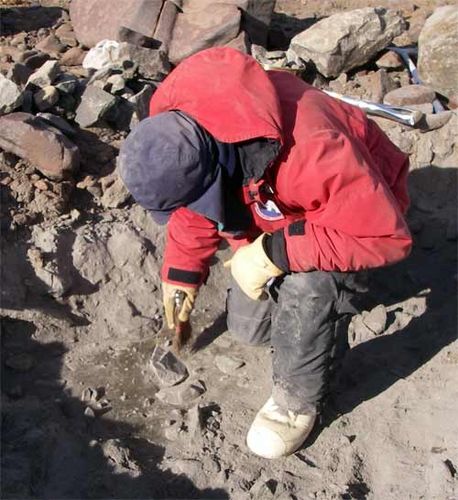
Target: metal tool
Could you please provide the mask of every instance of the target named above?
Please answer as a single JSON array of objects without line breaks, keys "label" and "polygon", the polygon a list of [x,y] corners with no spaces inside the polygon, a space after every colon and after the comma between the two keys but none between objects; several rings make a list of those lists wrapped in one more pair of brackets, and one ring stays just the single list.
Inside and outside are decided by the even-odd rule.
[{"label": "metal tool", "polygon": [[173,347],[178,353],[187,342],[188,342],[192,335],[192,330],[191,325],[189,320],[184,322],[179,320],[179,314],[182,309],[184,302],[186,298],[186,293],[182,290],[176,290],[174,294],[174,312],[175,334],[173,341]]},{"label": "metal tool", "polygon": [[354,106],[356,106],[363,110],[368,114],[385,118],[413,127],[421,120],[424,114],[420,111],[402,107],[393,106],[371,102],[348,96],[345,96],[332,91],[323,91],[334,98],[342,101]]},{"label": "metal tool", "polygon": [[[389,46],[388,49],[398,54],[402,59],[405,65],[406,65],[411,76],[411,79],[414,84],[423,84],[419,76],[418,71],[414,63],[411,58],[411,56],[417,56],[418,50],[416,47],[401,47]],[[435,113],[439,113],[445,110],[442,104],[436,97],[433,101],[433,108]]]}]

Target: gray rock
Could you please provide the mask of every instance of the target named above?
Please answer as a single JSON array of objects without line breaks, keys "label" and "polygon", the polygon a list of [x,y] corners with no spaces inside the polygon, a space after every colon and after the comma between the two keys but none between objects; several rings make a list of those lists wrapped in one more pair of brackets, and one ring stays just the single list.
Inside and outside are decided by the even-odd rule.
[{"label": "gray rock", "polygon": [[349,344],[351,348],[363,342],[371,339],[375,336],[374,332],[367,327],[364,322],[361,315],[357,315],[353,317],[348,329],[349,337]]},{"label": "gray rock", "polygon": [[295,36],[291,41],[290,47],[304,60],[312,60],[323,75],[327,77],[335,77],[342,73],[364,64],[384,48],[405,29],[404,20],[396,12],[380,8],[364,8],[336,14],[317,22],[310,28]]},{"label": "gray rock", "polygon": [[419,51],[418,64],[419,76],[424,83],[429,85],[438,92],[448,97],[458,92],[458,60],[457,56],[458,44],[458,5],[450,5],[437,8],[432,15],[428,18],[421,31],[418,42]]},{"label": "gray rock", "polygon": [[18,85],[25,85],[27,81],[33,72],[33,70],[24,64],[17,62],[10,69],[7,76],[9,79]]},{"label": "gray rock", "polygon": [[104,208],[117,208],[123,205],[130,198],[130,194],[120,177],[117,177],[115,181],[104,190],[100,202]]},{"label": "gray rock", "polygon": [[387,317],[387,312],[385,306],[382,304],[380,304],[369,312],[363,312],[362,317],[363,323],[376,335],[381,334],[386,329]]},{"label": "gray rock", "polygon": [[13,113],[0,118],[0,145],[4,150],[12,153],[27,161],[49,178],[56,180],[61,180],[68,176],[79,167],[80,158],[77,146],[58,130],[49,126],[39,119],[28,113]]},{"label": "gray rock", "polygon": [[12,81],[5,77],[0,73],[0,115],[12,112],[22,104],[22,100],[23,98],[22,93],[18,86]]},{"label": "gray rock", "polygon": [[53,253],[57,251],[57,247],[58,233],[55,228],[44,228],[39,225],[34,225],[32,230],[32,234],[31,238],[34,245],[42,251],[46,253]]},{"label": "gray rock", "polygon": [[104,90],[108,91],[112,94],[116,94],[122,91],[125,87],[126,83],[122,75],[116,74],[110,76],[107,80]]},{"label": "gray rock", "polygon": [[434,90],[429,87],[422,85],[418,85],[412,84],[395,89],[387,93],[384,98],[384,103],[397,106],[406,106],[414,104],[420,104],[431,103],[436,98]]},{"label": "gray rock", "polygon": [[175,387],[169,387],[161,389],[155,396],[156,398],[165,403],[178,406],[183,406],[193,402],[203,394],[205,393],[206,389],[202,382],[197,381],[195,382],[191,382]]},{"label": "gray rock", "polygon": [[437,114],[431,113],[425,114],[423,121],[418,125],[420,129],[426,131],[430,131],[435,130],[444,126],[448,123],[453,116],[453,111],[444,111]]},{"label": "gray rock", "polygon": [[39,69],[44,63],[50,59],[50,55],[46,53],[33,50],[34,51],[28,51],[24,54],[23,59],[18,62],[23,62],[30,68],[34,70]]},{"label": "gray rock", "polygon": [[57,89],[50,85],[42,88],[37,91],[34,95],[34,100],[35,104],[39,111],[44,111],[50,108],[56,104],[59,99],[59,93]]},{"label": "gray rock", "polygon": [[60,93],[69,94],[73,94],[76,90],[78,86],[78,79],[73,75],[64,73],[64,74],[59,75],[57,79],[55,80],[54,85]]},{"label": "gray rock", "polygon": [[133,104],[133,113],[129,126],[130,130],[131,129],[142,120],[149,116],[149,103],[154,92],[155,88],[151,85],[145,85],[143,89],[139,92],[133,96],[129,98],[129,102]]},{"label": "gray rock", "polygon": [[171,68],[166,54],[161,50],[155,50],[134,45],[129,43],[124,42],[120,44],[120,61],[131,61],[138,65],[138,70],[140,74],[147,78],[155,80],[161,80],[170,72]]},{"label": "gray rock", "polygon": [[188,432],[191,438],[198,439],[202,438],[204,429],[205,429],[203,413],[201,405],[196,405],[187,411],[187,421],[186,423],[188,428]]},{"label": "gray rock", "polygon": [[94,410],[90,407],[86,407],[84,411],[84,415],[88,418],[90,419],[94,419],[96,416]]},{"label": "gray rock", "polygon": [[60,269],[55,258],[51,257],[46,258],[36,247],[30,247],[27,252],[28,260],[34,270],[36,275],[47,287],[48,293],[56,297],[60,297],[70,289],[71,279],[66,269]]},{"label": "gray rock", "polygon": [[226,374],[232,374],[246,363],[242,360],[237,358],[231,357],[224,355],[217,355],[215,359],[215,364],[219,370]]},{"label": "gray rock", "polygon": [[84,92],[81,98],[81,103],[77,108],[75,120],[81,127],[89,127],[96,124],[99,120],[103,119],[110,110],[116,104],[116,97],[93,85],[89,85]]},{"label": "gray rock", "polygon": [[81,401],[86,402],[96,402],[100,400],[104,395],[105,393],[105,389],[101,387],[100,388],[96,388],[86,387],[82,392],[81,397]]},{"label": "gray rock", "polygon": [[73,264],[83,278],[93,285],[103,282],[109,272],[113,269],[114,265],[104,242],[100,240],[92,240],[91,234],[78,233],[74,243],[72,252]]},{"label": "gray rock", "polygon": [[30,354],[26,353],[23,353],[10,356],[5,360],[5,365],[9,368],[15,371],[20,372],[26,372],[31,370],[35,365],[35,360]]},{"label": "gray rock", "polygon": [[158,346],[156,346],[153,352],[150,363],[155,373],[162,385],[170,387],[178,384],[187,378],[189,374],[187,369],[183,362],[178,359],[170,350],[165,350]]},{"label": "gray rock", "polygon": [[76,135],[76,132],[74,128],[70,126],[68,122],[64,119],[58,116],[51,113],[45,113],[41,112],[37,113],[37,117],[43,120],[48,124],[56,128],[62,132],[67,136],[72,137]]},{"label": "gray rock", "polygon": [[32,88],[36,87],[41,88],[51,85],[54,81],[58,75],[60,71],[60,67],[58,62],[53,60],[45,62],[42,66],[33,73],[29,78],[26,85],[27,88]]}]

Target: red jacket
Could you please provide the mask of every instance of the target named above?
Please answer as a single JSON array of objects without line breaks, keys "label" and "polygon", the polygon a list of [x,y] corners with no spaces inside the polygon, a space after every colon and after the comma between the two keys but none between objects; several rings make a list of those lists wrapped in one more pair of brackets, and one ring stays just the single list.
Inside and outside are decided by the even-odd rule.
[{"label": "red jacket", "polygon": [[[162,277],[168,282],[198,286],[206,279],[209,261],[216,251],[222,238],[228,239],[233,248],[246,243],[261,232],[281,232],[284,239],[289,268],[293,272],[314,270],[337,271],[355,271],[394,263],[407,256],[411,247],[411,237],[403,216],[409,204],[406,183],[408,159],[363,112],[356,108],[339,102],[287,72],[265,72],[252,58],[230,48],[214,48],[199,53],[185,60],[164,80],[150,102],[150,116],[170,110],[180,110],[188,114],[220,142],[236,143],[262,137],[279,141],[282,146],[278,157],[268,169],[264,178],[274,192],[269,196],[284,215],[277,220],[266,220],[259,209],[259,198],[256,186],[244,187],[242,195],[253,216],[253,230],[242,240],[219,233],[212,222],[186,208],[179,208],[169,219]],[[193,279],[170,279],[170,268],[187,272]]]}]

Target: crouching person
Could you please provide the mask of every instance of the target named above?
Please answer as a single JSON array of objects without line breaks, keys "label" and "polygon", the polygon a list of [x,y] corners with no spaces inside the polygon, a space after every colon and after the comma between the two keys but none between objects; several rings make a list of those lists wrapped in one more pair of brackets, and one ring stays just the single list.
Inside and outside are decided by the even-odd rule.
[{"label": "crouching person", "polygon": [[265,72],[252,58],[229,48],[214,48],[199,53],[182,62],[164,81],[151,99],[150,115],[131,132],[120,150],[120,173],[134,198],[161,224],[167,223],[167,240],[162,271],[164,303],[169,327],[175,322],[169,311],[176,290],[184,290],[186,298],[179,313],[180,321],[188,320],[200,287],[206,282],[210,260],[224,237],[235,251],[228,264],[233,278],[227,297],[228,327],[237,340],[249,345],[271,344],[273,369],[272,393],[248,430],[247,445],[255,454],[271,459],[294,453],[310,434],[329,387],[329,382],[346,347],[347,316],[353,312],[352,296],[359,291],[358,275],[366,269],[389,265],[408,256],[412,240],[403,216],[409,204],[406,186],[408,159],[360,110],[335,100],[287,72]]}]

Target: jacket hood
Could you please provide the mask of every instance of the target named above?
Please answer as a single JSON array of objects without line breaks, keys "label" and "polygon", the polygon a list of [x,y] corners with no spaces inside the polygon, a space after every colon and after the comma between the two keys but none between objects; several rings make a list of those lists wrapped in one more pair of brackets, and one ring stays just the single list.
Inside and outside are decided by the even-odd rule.
[{"label": "jacket hood", "polygon": [[281,110],[276,91],[267,74],[253,58],[232,48],[223,47],[204,50],[184,60],[163,82],[153,96],[150,103],[150,117],[166,111],[177,110],[184,111],[219,141],[227,143],[234,143],[246,141],[261,137],[274,140],[282,143],[281,130]]}]

